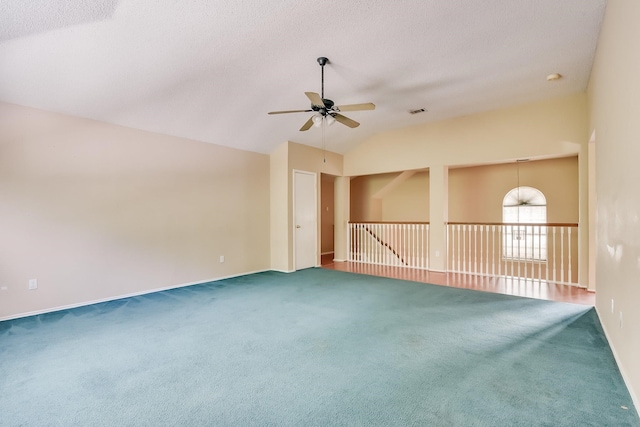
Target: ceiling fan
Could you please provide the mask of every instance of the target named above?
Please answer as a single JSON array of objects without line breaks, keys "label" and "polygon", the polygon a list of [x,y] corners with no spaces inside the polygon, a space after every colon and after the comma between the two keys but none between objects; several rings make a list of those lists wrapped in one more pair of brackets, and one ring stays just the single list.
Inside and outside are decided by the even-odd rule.
[{"label": "ceiling fan", "polygon": [[267,114],[282,114],[304,112],[315,112],[300,129],[301,132],[310,129],[313,125],[320,126],[324,119],[330,124],[337,121],[351,128],[359,127],[359,123],[339,113],[341,112],[350,111],[375,110],[375,106],[373,103],[353,104],[337,106],[332,100],[324,98],[324,66],[330,61],[325,57],[319,57],[317,60],[321,67],[321,94],[313,92],[304,92],[311,102],[311,109],[301,110],[273,111]]}]

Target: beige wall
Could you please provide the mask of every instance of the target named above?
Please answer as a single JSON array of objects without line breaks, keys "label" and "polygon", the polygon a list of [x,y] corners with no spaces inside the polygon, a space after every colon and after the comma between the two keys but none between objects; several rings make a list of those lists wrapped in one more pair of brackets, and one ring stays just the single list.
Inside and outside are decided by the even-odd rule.
[{"label": "beige wall", "polygon": [[502,201],[507,192],[519,185],[538,188],[547,198],[547,222],[577,223],[579,219],[578,210],[579,205],[578,158],[574,156],[565,158],[461,168],[449,169],[449,222],[502,222]]},{"label": "beige wall", "polygon": [[277,147],[270,155],[270,187],[269,191],[270,203],[270,248],[271,268],[280,271],[289,271],[289,253],[288,251],[290,235],[290,226],[292,215],[289,203],[290,191],[289,185],[288,148],[288,143],[283,143]]},{"label": "beige wall", "polygon": [[[640,194],[638,187],[640,182],[640,77],[640,1],[612,0],[608,2],[588,91],[590,129],[595,131],[597,214],[597,260],[596,277],[598,289],[596,304],[599,315],[619,362],[620,368],[635,398],[636,408],[640,403]],[[611,306],[612,299],[614,303],[613,313]]]},{"label": "beige wall", "polygon": [[394,180],[398,179],[401,173],[378,174],[355,177],[351,180],[351,221],[355,222],[364,221],[405,222],[429,222],[429,175],[428,171],[417,171],[408,178],[384,193],[378,202],[373,198],[388,186],[393,185]]},{"label": "beige wall", "polygon": [[377,218],[372,197],[383,188],[391,182],[401,173],[395,172],[393,173],[369,175],[354,177],[350,180],[350,222],[377,221],[382,221],[382,218]]},{"label": "beige wall", "polygon": [[[255,271],[269,269],[269,160],[268,156],[6,104],[0,104],[0,223],[3,231],[0,240],[0,318],[4,318],[194,282]],[[28,279],[38,279],[38,290],[28,290]],[[225,255],[225,263],[218,262],[221,255]]]},{"label": "beige wall", "polygon": [[[502,201],[507,192],[518,185],[518,173],[520,185],[537,188],[545,194],[548,204],[548,222],[578,223],[579,196],[578,161],[577,155],[571,157],[514,163],[455,168],[449,168],[448,195],[448,220],[452,222],[502,222]],[[351,180],[351,207],[352,221],[394,221],[425,222],[429,221],[429,172],[422,171],[414,174],[408,179],[384,195],[382,199],[382,218],[375,218],[373,196],[392,182],[400,173],[376,174],[356,177]]]},{"label": "beige wall", "polygon": [[375,135],[344,155],[344,174],[350,176],[356,176],[427,168],[433,165],[462,166],[499,163],[524,158],[538,159],[579,154],[581,147],[589,142],[585,94],[576,94],[570,96],[448,120],[400,129]]},{"label": "beige wall", "polygon": [[[272,218],[271,229],[271,247],[272,269],[286,272],[293,271],[294,267],[293,236],[293,172],[296,170],[317,173],[317,189],[321,188],[321,173],[337,176],[342,175],[343,157],[339,154],[308,146],[291,142],[285,142],[276,148],[270,155],[271,173],[272,181],[270,185],[271,213]],[[321,193],[319,190],[317,195],[318,203],[318,225],[317,236],[321,235],[320,209],[321,203]],[[317,265],[320,265],[321,239],[318,238]]]},{"label": "beige wall", "polygon": [[334,185],[335,177],[331,175],[323,174],[321,176],[321,204],[320,208],[321,220],[321,253],[329,253],[334,251]]}]

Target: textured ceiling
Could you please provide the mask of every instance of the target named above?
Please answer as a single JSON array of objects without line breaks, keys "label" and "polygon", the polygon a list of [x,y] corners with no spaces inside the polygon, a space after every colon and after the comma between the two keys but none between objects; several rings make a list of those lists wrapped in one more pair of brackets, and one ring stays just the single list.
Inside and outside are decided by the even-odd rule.
[{"label": "textured ceiling", "polygon": [[[310,115],[306,113],[270,116],[267,111],[309,108],[304,91],[320,92],[320,68],[315,58],[325,55],[331,61],[325,68],[325,96],[340,104],[374,102],[377,110],[344,113],[362,124],[354,130],[337,123],[326,130],[326,149],[344,153],[368,136],[386,130],[584,91],[587,85],[606,0],[563,1],[553,0],[404,0],[398,3],[385,0],[264,1],[256,0],[127,0],[17,0],[0,2],[0,101],[74,115],[141,129],[265,153],[287,140],[320,147],[321,130],[297,131]],[[565,78],[551,84],[545,80],[546,74],[560,72]],[[425,114],[409,115],[409,109],[426,108]]]}]

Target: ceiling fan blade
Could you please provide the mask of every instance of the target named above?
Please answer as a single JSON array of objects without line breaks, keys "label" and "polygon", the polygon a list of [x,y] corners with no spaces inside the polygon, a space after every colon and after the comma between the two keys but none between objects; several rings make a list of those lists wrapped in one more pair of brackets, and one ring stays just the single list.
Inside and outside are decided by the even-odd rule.
[{"label": "ceiling fan blade", "polygon": [[305,94],[310,100],[313,106],[319,106],[325,109],[325,105],[321,97],[318,93],[310,92],[305,92]]},{"label": "ceiling fan blade", "polygon": [[298,130],[302,131],[306,131],[312,127],[314,123],[313,122],[313,116],[308,119],[308,121]]},{"label": "ceiling fan blade", "polygon": [[270,115],[279,114],[295,113],[302,112],[310,112],[314,110],[287,110],[285,111],[275,111],[267,113]]},{"label": "ceiling fan blade", "polygon": [[335,113],[337,114],[331,114],[336,120],[337,121],[351,128],[353,128],[357,127],[361,124],[345,116]]},{"label": "ceiling fan blade", "polygon": [[339,111],[355,111],[370,110],[374,110],[376,106],[372,103],[363,103],[361,104],[353,104],[337,106],[335,108]]}]

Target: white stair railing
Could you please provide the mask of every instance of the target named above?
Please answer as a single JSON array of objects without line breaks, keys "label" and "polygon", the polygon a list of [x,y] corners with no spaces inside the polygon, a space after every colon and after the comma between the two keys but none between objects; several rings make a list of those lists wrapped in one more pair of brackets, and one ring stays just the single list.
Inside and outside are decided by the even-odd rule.
[{"label": "white stair railing", "polygon": [[[578,286],[578,225],[553,223],[535,224],[488,223],[452,223],[447,223],[447,271],[456,273],[491,276],[508,276]],[[398,266],[429,270],[429,223],[360,222],[349,223],[348,246],[349,250],[348,261],[388,266]]]},{"label": "white stair railing", "polygon": [[494,223],[447,223],[448,258],[448,272],[493,276],[509,276],[548,281],[559,284],[578,285],[577,274],[578,251],[577,238],[577,224],[516,224]]},{"label": "white stair railing", "polygon": [[388,222],[374,223],[366,223],[349,223],[349,240],[348,244],[349,252],[349,261],[391,266],[399,266],[423,269],[429,269],[429,223],[392,223]]}]

